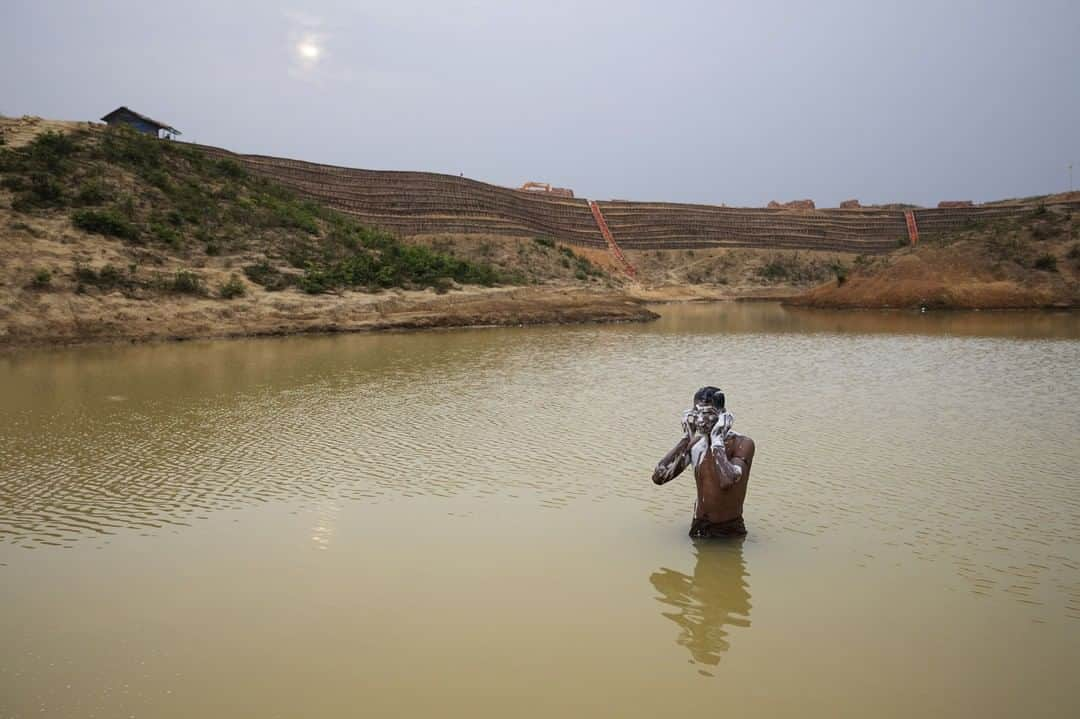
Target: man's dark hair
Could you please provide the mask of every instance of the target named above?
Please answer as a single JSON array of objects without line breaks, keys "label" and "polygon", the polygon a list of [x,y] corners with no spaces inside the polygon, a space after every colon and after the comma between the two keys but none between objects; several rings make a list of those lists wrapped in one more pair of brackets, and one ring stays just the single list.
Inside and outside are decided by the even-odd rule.
[{"label": "man's dark hair", "polygon": [[720,411],[725,411],[725,396],[722,390],[716,387],[711,386],[701,387],[694,395],[693,400],[695,405],[702,404],[711,406]]}]

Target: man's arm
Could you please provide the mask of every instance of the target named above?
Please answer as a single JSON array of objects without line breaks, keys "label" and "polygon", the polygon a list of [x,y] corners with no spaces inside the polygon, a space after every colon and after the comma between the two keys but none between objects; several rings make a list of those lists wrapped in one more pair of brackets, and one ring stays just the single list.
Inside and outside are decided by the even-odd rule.
[{"label": "man's arm", "polygon": [[752,439],[746,436],[737,434],[715,446],[724,448],[724,451],[713,451],[713,457],[721,479],[721,488],[726,489],[740,481],[747,481],[755,452],[755,445]]},{"label": "man's arm", "polygon": [[731,456],[732,463],[739,465],[742,470],[742,477],[747,478],[754,458],[755,450],[755,443],[750,437],[743,435],[737,435],[732,442],[733,446]]},{"label": "man's arm", "polygon": [[731,432],[731,415],[723,415],[711,431],[712,457],[722,489],[726,489],[740,481],[747,479],[754,452],[754,443],[750,438]]},{"label": "man's arm", "polygon": [[660,461],[653,472],[652,481],[658,485],[665,484],[678,476],[690,463],[690,454],[689,450],[691,437],[686,434]]}]

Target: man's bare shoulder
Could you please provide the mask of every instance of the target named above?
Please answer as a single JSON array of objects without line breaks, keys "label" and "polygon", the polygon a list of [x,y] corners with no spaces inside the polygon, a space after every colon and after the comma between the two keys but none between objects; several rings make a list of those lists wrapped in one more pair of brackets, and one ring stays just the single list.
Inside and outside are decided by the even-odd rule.
[{"label": "man's bare shoulder", "polygon": [[756,446],[752,438],[746,435],[741,434],[731,431],[727,438],[727,448],[732,459],[741,459],[748,465],[752,462],[755,454]]}]

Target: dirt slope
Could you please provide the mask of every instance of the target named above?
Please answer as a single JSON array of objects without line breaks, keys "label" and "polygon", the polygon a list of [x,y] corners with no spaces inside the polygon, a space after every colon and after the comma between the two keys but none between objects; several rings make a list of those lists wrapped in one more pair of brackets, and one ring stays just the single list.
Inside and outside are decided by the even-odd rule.
[{"label": "dirt slope", "polygon": [[817,307],[858,308],[912,308],[1007,309],[1080,306],[1080,212],[1072,205],[1047,205],[1021,218],[998,221],[937,237],[927,237],[920,246],[854,264],[844,282],[832,281],[821,285],[790,301],[794,304]]}]

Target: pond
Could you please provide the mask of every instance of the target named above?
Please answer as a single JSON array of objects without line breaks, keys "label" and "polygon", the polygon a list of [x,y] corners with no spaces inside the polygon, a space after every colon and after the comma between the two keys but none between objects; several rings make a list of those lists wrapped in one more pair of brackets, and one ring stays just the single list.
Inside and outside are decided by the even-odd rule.
[{"label": "pond", "polygon": [[[1080,390],[1080,314],[826,312],[747,303],[658,306],[662,319],[650,324],[492,329],[309,337],[21,352],[0,357],[0,716],[620,716],[733,711],[751,716],[1070,715],[1080,709]],[[738,429],[758,444],[745,512],[749,534],[742,542],[694,542],[687,537],[695,485],[688,474],[661,488],[648,480],[658,458],[678,440],[680,413],[704,383],[724,388]]]}]

